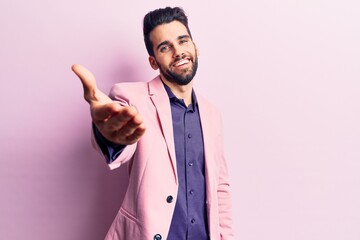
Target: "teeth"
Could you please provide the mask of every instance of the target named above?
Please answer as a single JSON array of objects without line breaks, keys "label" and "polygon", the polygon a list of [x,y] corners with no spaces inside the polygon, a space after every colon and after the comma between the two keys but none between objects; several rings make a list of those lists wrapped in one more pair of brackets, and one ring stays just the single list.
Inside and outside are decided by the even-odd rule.
[{"label": "teeth", "polygon": [[185,64],[189,62],[189,60],[188,59],[185,59],[181,60],[173,65],[175,66],[176,67],[177,67]]}]

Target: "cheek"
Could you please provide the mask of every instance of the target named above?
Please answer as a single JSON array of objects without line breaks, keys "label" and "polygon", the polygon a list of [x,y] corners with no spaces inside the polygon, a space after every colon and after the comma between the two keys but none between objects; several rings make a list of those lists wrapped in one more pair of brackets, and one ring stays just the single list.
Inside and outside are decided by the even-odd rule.
[{"label": "cheek", "polygon": [[194,56],[197,55],[197,50],[195,46],[192,46],[191,51]]},{"label": "cheek", "polygon": [[167,67],[171,65],[172,61],[171,62],[171,57],[165,56],[160,57],[162,58],[158,58],[158,64],[159,64],[164,67]]}]

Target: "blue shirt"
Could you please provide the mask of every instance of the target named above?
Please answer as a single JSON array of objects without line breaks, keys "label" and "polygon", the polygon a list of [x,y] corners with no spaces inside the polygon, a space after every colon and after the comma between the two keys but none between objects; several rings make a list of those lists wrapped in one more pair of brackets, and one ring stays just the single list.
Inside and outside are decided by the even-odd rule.
[{"label": "blue shirt", "polygon": [[206,207],[205,169],[204,156],[204,146],[199,111],[196,96],[193,90],[192,95],[192,103],[187,107],[182,99],[178,99],[171,91],[169,87],[164,84],[166,90],[169,96],[171,107],[177,167],[178,183],[178,195],[172,220],[168,236],[168,240],[192,239],[197,240],[205,240],[209,239],[208,234]]},{"label": "blue shirt", "polygon": [[[206,207],[205,167],[203,138],[199,111],[196,96],[194,90],[192,93],[192,104],[186,106],[183,100],[176,97],[164,83],[164,86],[168,94],[171,107],[177,167],[178,183],[178,195],[168,236],[168,240],[181,240],[185,239],[192,240],[209,240],[208,233]],[[105,139],[96,128],[93,124],[94,135],[97,141],[108,162],[111,163],[121,153],[125,146],[121,146],[115,145]]]}]

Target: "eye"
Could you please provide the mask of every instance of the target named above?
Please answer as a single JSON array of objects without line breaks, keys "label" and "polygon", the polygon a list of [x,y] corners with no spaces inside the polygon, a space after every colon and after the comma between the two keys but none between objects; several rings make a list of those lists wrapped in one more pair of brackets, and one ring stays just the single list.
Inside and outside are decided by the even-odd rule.
[{"label": "eye", "polygon": [[179,44],[183,45],[184,44],[188,43],[190,41],[187,39],[181,39],[179,42]]},{"label": "eye", "polygon": [[168,45],[165,45],[160,48],[160,52],[164,53],[168,51],[170,49]]}]

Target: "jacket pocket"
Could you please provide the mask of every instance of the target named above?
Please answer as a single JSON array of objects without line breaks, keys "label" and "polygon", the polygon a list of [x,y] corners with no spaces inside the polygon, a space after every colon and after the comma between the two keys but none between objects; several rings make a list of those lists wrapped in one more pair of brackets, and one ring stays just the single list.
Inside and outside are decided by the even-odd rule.
[{"label": "jacket pocket", "polygon": [[119,209],[120,214],[127,218],[128,219],[136,223],[138,223],[137,218],[132,214],[128,211],[122,207],[120,207],[120,211]]},{"label": "jacket pocket", "polygon": [[121,207],[112,225],[109,230],[105,240],[117,240],[138,239],[144,239],[141,235],[141,230],[137,220],[134,215],[128,212],[128,211]]}]

